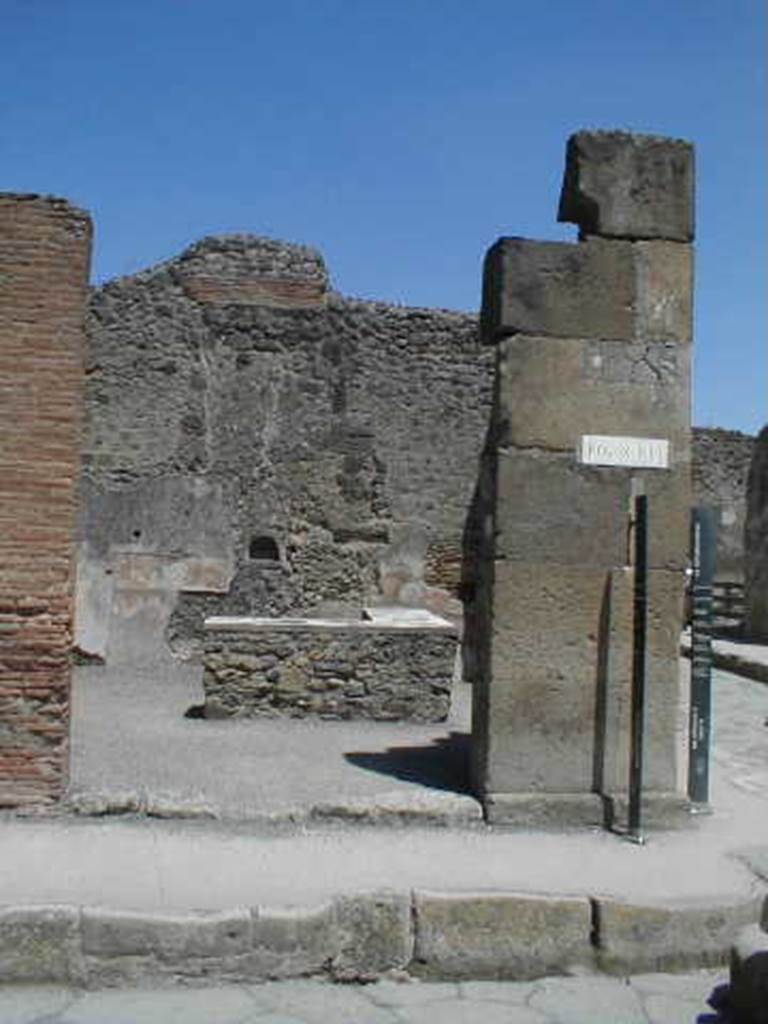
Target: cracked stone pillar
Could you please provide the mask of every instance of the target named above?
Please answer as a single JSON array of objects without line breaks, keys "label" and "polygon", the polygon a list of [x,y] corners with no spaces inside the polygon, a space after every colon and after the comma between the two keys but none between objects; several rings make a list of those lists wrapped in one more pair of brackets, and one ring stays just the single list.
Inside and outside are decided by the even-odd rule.
[{"label": "cracked stone pillar", "polygon": [[579,224],[577,244],[501,238],[488,251],[484,271],[482,324],[485,340],[496,349],[496,390],[480,489],[485,515],[479,598],[484,611],[477,641],[481,676],[474,691],[473,780],[491,821],[524,825],[602,823],[622,803],[628,783],[633,581],[629,520],[632,493],[642,489],[648,496],[650,522],[645,772],[646,810],[680,807],[684,785],[680,770],[683,724],[678,656],[689,529],[690,485],[690,369],[692,318],[693,151],[687,142],[615,132],[579,132],[569,140],[559,219]]}]

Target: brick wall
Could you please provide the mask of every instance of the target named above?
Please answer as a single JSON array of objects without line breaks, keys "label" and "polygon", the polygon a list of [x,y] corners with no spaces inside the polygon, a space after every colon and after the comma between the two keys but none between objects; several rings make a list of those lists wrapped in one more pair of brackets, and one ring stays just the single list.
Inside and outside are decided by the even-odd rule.
[{"label": "brick wall", "polygon": [[89,216],[62,200],[31,195],[0,194],[0,807],[55,801],[66,781],[73,581],[73,547],[82,401],[82,321],[87,292],[91,231]]}]

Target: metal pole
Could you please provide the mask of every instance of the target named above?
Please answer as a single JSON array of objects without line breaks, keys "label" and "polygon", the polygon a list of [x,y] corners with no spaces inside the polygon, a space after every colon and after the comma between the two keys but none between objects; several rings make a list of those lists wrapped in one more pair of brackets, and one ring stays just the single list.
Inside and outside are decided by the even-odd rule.
[{"label": "metal pole", "polygon": [[692,603],[691,632],[691,696],[690,703],[688,796],[694,804],[705,805],[709,802],[709,763],[711,724],[711,683],[712,653],[711,640],[713,595],[712,588],[715,570],[717,531],[717,513],[713,507],[699,506],[693,510],[692,525],[692,552],[693,574],[691,591]]},{"label": "metal pole", "polygon": [[645,494],[635,496],[634,507],[634,580],[633,657],[632,680],[628,832],[630,838],[637,842],[643,842],[641,831],[641,814],[646,666],[648,533],[648,500]]}]

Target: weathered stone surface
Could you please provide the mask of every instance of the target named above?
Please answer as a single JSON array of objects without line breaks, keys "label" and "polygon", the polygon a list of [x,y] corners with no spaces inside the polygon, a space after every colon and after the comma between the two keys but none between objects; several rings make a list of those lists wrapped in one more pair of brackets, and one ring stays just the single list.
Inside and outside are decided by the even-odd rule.
[{"label": "weathered stone surface", "polygon": [[[212,614],[270,615],[318,613],[332,604],[347,613],[375,595],[426,605],[439,613],[458,617],[478,574],[470,555],[461,550],[466,523],[475,521],[478,459],[487,429],[492,389],[493,352],[479,344],[476,316],[442,311],[407,309],[347,299],[328,291],[325,307],[311,310],[199,302],[185,292],[182,279],[221,277],[223,285],[268,272],[284,277],[298,247],[277,244],[264,265],[265,239],[206,239],[166,265],[93,289],[90,306],[84,508],[81,595],[78,618],[81,646],[117,657],[130,651],[158,657],[167,643],[183,658],[202,652],[202,619]],[[148,599],[142,612],[137,588],[114,602],[113,560],[136,554],[176,560],[162,576],[168,602]],[[645,337],[658,338],[656,318],[640,329],[641,297],[636,297],[632,336],[626,343],[634,361],[632,380],[668,379],[668,349],[680,367],[687,354],[677,342],[647,341],[649,364],[640,356]],[[673,243],[641,243],[647,252],[666,252],[679,269],[660,281],[681,281],[688,250]],[[589,366],[584,391],[597,401],[616,365],[607,359],[601,368]],[[248,557],[254,535],[272,536],[281,555],[273,565]],[[566,387],[543,403],[528,403],[541,422],[549,406],[567,430]],[[655,299],[662,317],[683,315],[666,283]],[[640,245],[634,245],[634,289],[640,280]],[[152,628],[151,643],[140,651],[134,639]],[[302,258],[294,267],[299,277],[316,273]],[[211,556],[227,569],[213,576],[207,570]],[[628,406],[618,395],[612,409],[622,417]],[[168,546],[175,529],[179,532],[178,546]],[[618,355],[622,344],[606,345]]]},{"label": "weathered stone surface", "polygon": [[130,911],[104,910],[96,908],[87,908],[82,911],[82,940],[84,953],[102,957],[153,956],[166,961],[180,961],[200,957],[229,956],[244,953],[249,949],[251,938],[251,916],[248,910],[177,915],[161,915]]},{"label": "weathered stone surface", "polygon": [[180,978],[201,978],[215,975],[224,980],[239,980],[251,976],[251,915],[247,908],[208,913],[156,914],[136,911],[83,908],[81,922],[84,969],[89,984],[102,987],[143,984],[149,981],[158,984],[177,983]]},{"label": "weathered stone surface", "polygon": [[693,146],[682,140],[614,131],[581,131],[571,136],[567,144],[566,166],[558,219],[578,224],[583,233],[634,239],[660,238],[686,242],[692,240],[694,233],[694,187]]},{"label": "weathered stone surface", "polygon": [[[113,560],[126,553],[177,559],[162,579],[172,605],[165,636],[174,653],[190,658],[202,652],[202,619],[215,614],[270,615],[322,613],[333,604],[348,613],[376,596],[460,614],[460,572],[455,569],[490,408],[492,354],[480,344],[475,315],[397,307],[348,299],[329,291],[315,308],[278,308],[256,295],[266,279],[325,282],[319,254],[301,247],[248,236],[204,240],[163,266],[94,289],[90,306],[84,471],[87,478],[83,534],[97,540],[81,550],[87,586],[99,584],[82,604],[81,628],[109,652],[136,648],[125,604],[113,611],[107,584]],[[252,540],[271,538],[280,554],[272,564],[250,557]],[[228,570],[213,577],[191,558],[221,559]],[[157,654],[164,622],[158,621],[151,645]],[[185,500],[198,488],[200,502]]]},{"label": "weathered stone surface", "polygon": [[[486,731],[475,735],[475,783],[483,793],[588,793],[598,785],[606,793],[621,787],[626,777],[626,739],[631,671],[632,573],[584,567],[496,561],[491,624],[485,638],[486,676],[477,682],[476,713],[487,722]],[[650,607],[647,656],[646,783],[652,789],[673,792],[677,785],[678,734],[681,727],[678,628],[682,605],[682,580],[679,573],[652,571],[649,580]]]},{"label": "weathered stone surface", "polygon": [[768,425],[761,431],[755,443],[748,479],[747,492],[747,510],[745,534],[745,542],[747,634],[756,641],[768,642]]},{"label": "weathered stone surface", "polygon": [[737,1020],[755,1024],[768,1024],[768,934],[756,925],[752,923],[739,931],[731,948],[730,970],[729,1007],[737,1016]]},{"label": "weathered stone surface", "polygon": [[578,244],[533,241],[516,238],[501,238],[488,252],[485,263],[482,325],[485,341],[494,341],[511,334],[630,342],[675,344],[689,342],[692,336],[692,251],[689,246],[660,241],[629,243],[590,238]]},{"label": "weathered stone surface", "polygon": [[498,444],[576,452],[582,434],[664,437],[671,442],[671,466],[688,461],[690,414],[688,400],[690,373],[690,353],[686,347],[661,342],[636,344],[573,338],[550,338],[522,335],[504,339],[498,346]]},{"label": "weathered stone surface", "polygon": [[482,328],[485,341],[494,341],[503,336],[518,333],[570,338],[578,337],[632,341],[635,336],[635,305],[636,299],[635,256],[632,244],[591,239],[579,244],[533,241],[520,238],[500,238],[488,252],[484,268]]},{"label": "weathered stone surface", "polygon": [[310,715],[333,719],[368,718],[380,720],[443,721],[448,714],[451,683],[456,651],[456,634],[451,624],[397,627],[391,624],[356,621],[302,620],[243,620],[238,628],[238,620],[210,620],[208,626],[204,664],[205,714],[211,718],[265,716],[303,717]]},{"label": "weathered stone surface", "polygon": [[331,973],[336,980],[370,979],[388,971],[401,970],[407,967],[413,955],[413,936],[411,920],[411,901],[408,894],[383,891],[340,897],[334,901],[336,944],[330,966]]},{"label": "weathered stone surface", "polygon": [[593,951],[590,944],[591,912],[588,899],[488,893],[440,894],[416,890],[414,894],[416,939],[414,953],[414,970],[423,975],[447,978],[494,978],[527,979],[555,973],[565,973],[576,967],[589,967],[593,962]]},{"label": "weathered stone surface", "polygon": [[258,908],[253,911],[252,952],[248,969],[250,977],[263,979],[295,977],[322,973],[326,969],[338,947],[335,908],[330,902],[315,908]]},{"label": "weathered stone surface", "polygon": [[[652,218],[676,215],[664,205],[682,199],[677,176],[678,143],[655,139],[585,133],[571,139],[562,215],[578,214],[582,230],[578,245],[501,238],[488,252],[484,269],[482,325],[485,340],[496,343],[496,387],[476,506],[476,549],[483,564],[476,576],[480,590],[467,632],[479,678],[474,703],[474,779],[494,820],[530,820],[535,796],[552,803],[534,817],[548,823],[561,810],[564,822],[592,818],[599,792],[610,812],[611,795],[626,775],[633,619],[631,578],[620,571],[634,561],[634,497],[648,495],[649,569],[646,729],[646,783],[672,802],[680,780],[680,713],[677,638],[681,626],[684,571],[688,562],[690,487],[690,369],[692,250],[652,224]],[[648,468],[629,456],[618,466],[592,465],[579,454],[585,436],[660,440],[670,452],[668,465]],[[637,211],[649,217],[650,233],[606,230],[607,238],[593,232],[603,205],[609,222],[626,226]]]},{"label": "weathered stone surface", "polygon": [[564,823],[570,828],[600,828],[606,824],[606,810],[603,799],[596,793],[578,792],[559,793],[548,789],[545,794],[539,792],[531,793],[486,792],[483,802],[486,818],[489,824],[506,828],[543,831],[562,831]]},{"label": "weathered stone surface", "polygon": [[694,504],[711,505],[719,511],[719,521],[716,575],[722,580],[742,581],[745,573],[744,543],[747,503],[747,480],[755,442],[755,437],[744,433],[716,428],[692,428],[692,447],[691,458]]},{"label": "weathered stone surface", "polygon": [[659,342],[675,343],[692,341],[693,331],[693,249],[690,245],[661,241],[637,242],[634,248],[636,287],[635,336],[637,341],[646,343]]},{"label": "weathered stone surface", "polygon": [[713,896],[702,902],[672,902],[657,906],[630,904],[601,898],[596,901],[597,911],[598,963],[600,969],[613,973],[677,970],[698,966],[713,966],[727,961],[730,947],[742,927],[754,923],[759,912],[759,901],[755,899],[724,899],[720,902]]},{"label": "weathered stone surface", "polygon": [[35,905],[33,906],[0,908],[0,983],[80,982],[83,976],[79,944],[79,912],[74,907]]},{"label": "weathered stone surface", "polygon": [[[497,499],[504,502],[508,510],[503,517],[496,515],[495,550],[497,558],[553,565],[587,565],[605,568],[627,564],[630,556],[629,516],[632,470],[579,465],[572,454],[511,448],[498,453],[497,460]],[[685,465],[682,472],[649,471],[645,476],[650,522],[649,563],[652,568],[683,569],[687,564],[690,487]]]}]

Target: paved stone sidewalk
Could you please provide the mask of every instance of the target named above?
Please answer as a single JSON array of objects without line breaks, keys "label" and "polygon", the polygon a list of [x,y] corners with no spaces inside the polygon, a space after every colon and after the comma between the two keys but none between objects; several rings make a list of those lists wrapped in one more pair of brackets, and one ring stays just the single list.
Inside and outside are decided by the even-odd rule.
[{"label": "paved stone sidewalk", "polygon": [[721,970],[675,975],[640,975],[629,978],[590,976],[543,979],[527,983],[493,982],[434,983],[384,981],[369,985],[334,985],[318,981],[302,980],[270,983],[258,986],[235,986],[194,989],[78,991],[59,987],[0,987],[0,1021],[4,1024],[230,1024],[730,1024],[726,1011],[719,1012],[708,1000],[722,998],[727,973]]}]

